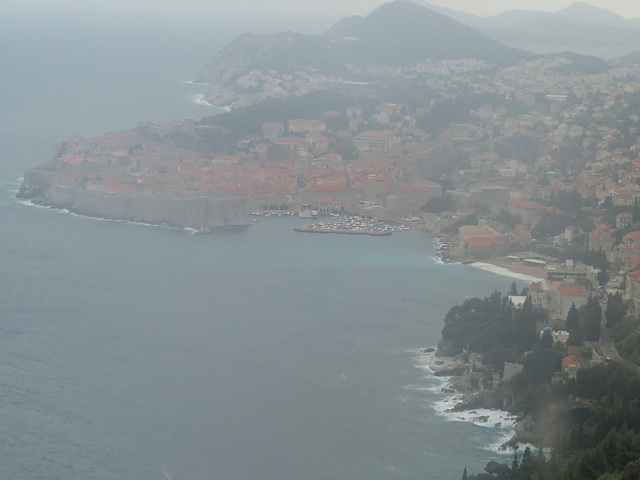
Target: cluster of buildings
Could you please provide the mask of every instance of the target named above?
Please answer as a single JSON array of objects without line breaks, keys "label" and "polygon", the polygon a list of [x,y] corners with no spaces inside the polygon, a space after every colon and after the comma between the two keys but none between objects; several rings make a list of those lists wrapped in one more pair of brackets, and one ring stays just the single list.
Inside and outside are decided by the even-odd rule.
[{"label": "cluster of buildings", "polygon": [[[110,195],[130,195],[157,198],[246,197],[250,209],[302,211],[308,207],[325,212],[346,212],[386,220],[420,217],[430,231],[438,234],[455,228],[458,254],[475,258],[509,257],[546,267],[552,259],[543,255],[521,255],[522,251],[540,252],[541,247],[552,247],[561,252],[573,249],[602,252],[615,268],[611,286],[631,297],[640,296],[640,226],[635,228],[640,209],[634,215],[640,193],[640,93],[639,70],[621,66],[599,74],[579,74],[571,66],[571,60],[554,55],[493,72],[484,62],[472,59],[450,61],[428,60],[419,65],[377,73],[419,80],[440,95],[428,108],[384,102],[368,113],[356,101],[340,110],[324,112],[319,118],[293,118],[263,123],[261,132],[242,139],[232,154],[220,155],[180,146],[169,139],[177,133],[199,139],[210,127],[191,120],[149,125],[136,131],[113,133],[90,139],[75,137],[61,146],[55,163],[55,182]],[[237,79],[241,87],[283,97],[338,86],[343,80],[316,72],[285,74],[274,71],[255,71]],[[559,300],[553,310],[562,317],[569,297],[580,303],[584,293],[600,286],[595,279],[598,269],[571,275],[566,264],[548,268],[548,280],[571,288],[552,288]],[[455,102],[471,92],[487,102],[473,105],[464,119],[437,130],[423,130],[425,117],[439,100]],[[427,180],[445,176],[450,180],[446,193],[450,202],[446,210],[429,214],[424,207],[430,199],[443,196],[442,183]],[[569,194],[580,200],[579,215],[557,200]],[[557,222],[549,235],[539,234],[551,222]],[[477,225],[465,225],[467,218],[475,218]]]},{"label": "cluster of buildings", "polygon": [[[336,142],[344,141],[328,129],[324,119],[289,119],[287,123],[267,122],[262,125],[262,135],[247,136],[237,144],[235,153],[226,155],[207,153],[196,149],[181,147],[169,140],[178,134],[198,138],[203,127],[190,120],[159,124],[149,124],[135,131],[115,132],[89,139],[76,136],[61,145],[57,157],[51,162],[55,169],[54,182],[55,186],[73,186],[108,195],[141,196],[149,198],[178,199],[204,197],[242,197],[249,201],[249,210],[282,210],[300,212],[310,207],[316,210],[351,213],[378,219],[393,220],[419,216],[422,208],[430,198],[442,196],[442,187],[437,183],[426,180],[420,175],[415,159],[390,152],[398,145],[387,138],[392,134],[387,133],[385,145],[358,145],[362,153],[347,162],[335,150]],[[398,105],[381,105],[379,111],[396,112]],[[348,131],[341,134],[355,144],[359,136]],[[326,117],[347,116],[346,112],[326,112]],[[362,109],[352,108],[348,113],[359,117]]]}]

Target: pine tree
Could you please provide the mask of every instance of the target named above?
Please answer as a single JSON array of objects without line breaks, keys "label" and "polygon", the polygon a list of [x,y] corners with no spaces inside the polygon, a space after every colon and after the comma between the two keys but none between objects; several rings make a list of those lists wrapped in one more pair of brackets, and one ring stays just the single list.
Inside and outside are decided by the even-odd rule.
[{"label": "pine tree", "polygon": [[539,343],[540,347],[543,348],[553,348],[553,340],[552,335],[548,332],[544,332],[541,337]]},{"label": "pine tree", "polygon": [[513,479],[517,478],[516,477],[516,471],[517,473],[519,467],[518,456],[518,447],[517,445],[513,447],[514,449],[514,458],[512,462],[511,469],[511,473],[510,477]]},{"label": "pine tree", "polygon": [[468,480],[467,468],[465,467],[462,474],[462,480]]},{"label": "pine tree", "polygon": [[585,336],[588,341],[596,341],[600,340],[601,330],[602,310],[600,306],[599,301],[596,297],[589,297],[586,307],[585,316]]},{"label": "pine tree", "polygon": [[578,311],[574,303],[572,303],[566,319],[566,328],[570,331],[574,329],[580,329],[580,323]]},{"label": "pine tree", "polygon": [[622,298],[621,294],[617,293],[616,295],[609,294],[607,305],[605,313],[606,323],[607,328],[611,328],[621,322],[625,315],[626,311]]},{"label": "pine tree", "polygon": [[536,342],[537,338],[536,324],[531,297],[527,296],[522,309],[522,323],[523,329],[521,333],[523,338],[522,343],[523,351],[527,351],[531,349],[532,345]]}]

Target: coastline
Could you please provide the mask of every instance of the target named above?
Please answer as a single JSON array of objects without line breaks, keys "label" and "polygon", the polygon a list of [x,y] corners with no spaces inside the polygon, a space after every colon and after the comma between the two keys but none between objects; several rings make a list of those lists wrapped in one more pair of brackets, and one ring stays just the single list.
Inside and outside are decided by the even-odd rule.
[{"label": "coastline", "polygon": [[419,352],[419,362],[416,367],[427,372],[434,383],[428,390],[439,395],[439,399],[430,404],[435,414],[449,422],[458,422],[469,423],[475,426],[492,430],[494,440],[485,446],[486,450],[499,455],[509,454],[508,449],[518,438],[518,418],[507,411],[500,408],[487,408],[483,407],[461,408],[465,403],[465,399],[471,392],[462,386],[464,375],[446,375],[439,374],[435,362],[441,360],[448,362],[453,362],[455,357],[436,357],[437,353],[429,349]]},{"label": "coastline", "polygon": [[531,282],[536,282],[547,277],[545,268],[523,265],[519,263],[496,259],[482,259],[484,260],[470,262],[469,265],[500,275]]},{"label": "coastline", "polygon": [[496,257],[471,257],[460,254],[457,239],[452,237],[434,233],[425,228],[426,232],[433,236],[436,240],[435,244],[436,248],[436,258],[443,263],[460,263],[471,266],[503,276],[530,282],[537,282],[547,277],[547,272],[545,268],[533,266],[525,265],[520,262],[508,260],[506,256]]},{"label": "coastline", "polygon": [[[428,357],[427,369],[442,380],[440,388],[443,398],[433,410],[452,421],[465,421],[488,427],[501,428],[503,439],[490,450],[503,453],[517,445],[535,446],[531,438],[532,420],[528,417],[517,417],[502,408],[502,395],[499,390],[486,390],[473,387],[469,363],[459,356],[438,356],[438,349]],[[440,249],[436,260],[440,259],[444,263],[454,263],[468,265],[498,275],[524,282],[518,289],[527,288],[532,283],[546,278],[547,272],[545,268],[525,265],[519,262],[509,260],[505,257],[481,258],[473,258],[454,254],[457,241],[445,238],[445,249]]]}]

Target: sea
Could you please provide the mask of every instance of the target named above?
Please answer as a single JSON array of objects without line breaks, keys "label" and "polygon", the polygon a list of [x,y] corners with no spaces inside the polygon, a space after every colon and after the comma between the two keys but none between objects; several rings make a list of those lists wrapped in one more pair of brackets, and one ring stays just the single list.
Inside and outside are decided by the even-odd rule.
[{"label": "sea", "polygon": [[[478,474],[489,460],[509,462],[513,454],[497,449],[513,432],[513,420],[503,411],[449,412],[456,394],[442,392],[447,380],[433,376],[425,349],[436,346],[447,310],[466,299],[508,289],[514,279],[508,273],[437,261],[433,237],[417,228],[385,237],[304,234],[292,231],[306,221],[295,217],[260,217],[248,228],[217,230],[208,235],[195,235],[189,230],[89,218],[33,205],[15,198],[24,170],[42,164],[54,155],[56,144],[76,134],[86,137],[134,127],[140,122],[211,115],[218,111],[198,101],[205,87],[190,82],[207,60],[238,33],[213,19],[207,29],[195,30],[94,21],[86,24],[41,19],[3,26],[0,35],[0,447],[0,478],[19,480],[261,480],[460,479],[464,467]],[[527,278],[518,278],[518,288],[528,285]]]}]

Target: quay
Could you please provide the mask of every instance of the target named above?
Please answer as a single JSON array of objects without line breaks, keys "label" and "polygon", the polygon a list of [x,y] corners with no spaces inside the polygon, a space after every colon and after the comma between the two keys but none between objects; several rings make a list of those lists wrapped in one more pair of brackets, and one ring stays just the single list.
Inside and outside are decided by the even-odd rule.
[{"label": "quay", "polygon": [[297,232],[318,233],[328,233],[345,234],[358,235],[381,236],[387,236],[392,234],[392,231],[381,230],[359,229],[333,228],[326,228],[314,227],[308,226],[310,227],[297,227],[293,230]]}]

